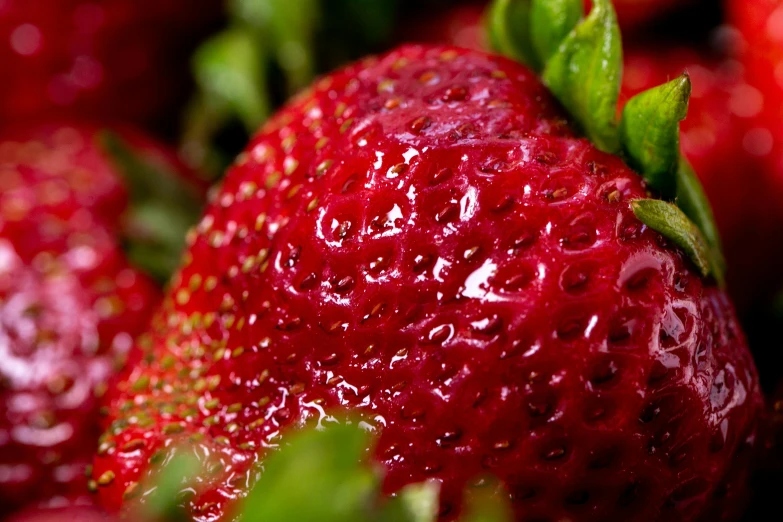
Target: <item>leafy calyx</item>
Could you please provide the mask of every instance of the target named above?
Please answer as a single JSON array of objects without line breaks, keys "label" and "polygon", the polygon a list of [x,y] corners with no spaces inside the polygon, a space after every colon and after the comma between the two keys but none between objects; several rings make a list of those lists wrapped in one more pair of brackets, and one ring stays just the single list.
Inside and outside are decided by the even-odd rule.
[{"label": "leafy calyx", "polygon": [[680,153],[679,124],[686,117],[691,88],[690,78],[685,74],[669,82],[639,94],[627,102],[618,121],[617,112],[622,72],[622,50],[619,26],[611,0],[593,0],[591,13],[584,17],[583,0],[494,0],[487,18],[491,41],[497,51],[522,62],[541,74],[542,80],[571,115],[583,133],[602,151],[622,156],[629,165],[642,175],[652,189],[665,201],[643,200],[632,202],[634,213],[646,225],[662,234],[683,249],[705,277],[711,277],[723,285],[724,266],[719,237],[710,205],[693,170]]}]

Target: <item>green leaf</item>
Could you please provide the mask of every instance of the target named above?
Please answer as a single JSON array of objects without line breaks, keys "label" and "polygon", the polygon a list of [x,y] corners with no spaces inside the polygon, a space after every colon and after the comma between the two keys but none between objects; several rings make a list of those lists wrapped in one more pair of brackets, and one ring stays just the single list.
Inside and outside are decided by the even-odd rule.
[{"label": "green leaf", "polygon": [[352,425],[334,425],[322,431],[309,430],[292,435],[288,446],[266,458],[260,479],[247,498],[239,522],[282,522],[292,520],[304,522],[364,522],[369,519],[375,502],[378,498],[380,478],[371,468],[361,462],[370,443],[369,435]]},{"label": "green leaf", "polygon": [[507,495],[504,495],[505,490],[494,481],[489,479],[488,484],[476,489],[471,490],[469,495],[466,495],[466,504],[463,514],[460,518],[460,522],[510,522],[514,519]]},{"label": "green leaf", "polygon": [[145,497],[144,506],[144,516],[138,519],[143,520],[164,520],[168,522],[188,522],[191,518],[178,502],[181,493],[188,485],[196,474],[201,471],[201,463],[192,454],[175,452],[170,460],[153,479],[155,487],[150,494]]},{"label": "green leaf", "polygon": [[584,15],[584,0],[532,0],[530,11],[530,22],[529,29],[533,47],[536,53],[538,63],[545,64],[555,52],[566,37],[574,28]]},{"label": "green leaf", "polygon": [[655,199],[641,199],[630,202],[632,209],[637,218],[652,229],[657,231],[683,249],[699,270],[702,276],[706,277],[714,273],[711,261],[711,254],[710,249],[698,227],[676,205]]},{"label": "green leaf", "polygon": [[620,138],[630,166],[642,174],[651,186],[666,199],[673,199],[677,186],[677,173],[680,155],[680,122],[686,117],[691,89],[691,81],[686,73],[678,78],[667,83],[640,93],[627,102],[624,108],[620,125]]},{"label": "green leaf", "polygon": [[437,481],[428,481],[421,483],[408,485],[398,492],[395,497],[386,502],[381,512],[380,522],[433,522],[437,520],[440,485]]},{"label": "green leaf", "polygon": [[532,44],[530,32],[530,0],[494,0],[490,7],[486,21],[490,44],[499,53],[521,62],[538,72],[542,65],[538,59]]},{"label": "green leaf", "polygon": [[592,10],[585,20],[574,28],[561,44],[546,65],[543,74],[544,82],[574,118],[589,139],[600,149],[606,152],[616,153],[620,150],[616,122],[616,115],[622,70],[622,54],[621,39],[615,13],[610,0],[594,0]]},{"label": "green leaf", "polygon": [[266,61],[264,46],[249,30],[234,28],[214,36],[200,47],[195,55],[193,65],[197,83],[206,96],[216,99],[240,118],[249,132],[254,132],[271,111],[271,104],[267,90]]},{"label": "green leaf", "polygon": [[135,150],[118,135],[104,130],[99,137],[102,147],[114,161],[130,192],[130,205],[124,217],[123,239],[131,262],[161,282],[165,282],[178,265],[188,229],[199,219],[201,204],[193,188],[186,183],[177,172],[169,170],[168,166],[155,158],[146,156],[143,152]]}]

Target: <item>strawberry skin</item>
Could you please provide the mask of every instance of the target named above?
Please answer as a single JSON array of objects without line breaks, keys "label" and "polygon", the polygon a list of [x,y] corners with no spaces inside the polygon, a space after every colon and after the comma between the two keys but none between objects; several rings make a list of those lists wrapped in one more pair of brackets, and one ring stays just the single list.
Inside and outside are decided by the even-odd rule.
[{"label": "strawberry skin", "polygon": [[628,202],[648,194],[640,176],[575,134],[558,105],[531,71],[506,59],[450,47],[408,46],[325,77],[266,124],[229,172],[215,200],[189,238],[191,246],[150,333],[134,350],[128,370],[107,397],[107,429],[93,467],[101,504],[113,511],[145,490],[144,477],[165,454],[161,450],[183,442],[214,459],[190,503],[195,520],[230,520],[233,500],[245,493],[253,464],[270,447],[285,441],[285,428],[307,422],[330,422],[335,408],[348,408],[381,436],[373,455],[386,468],[385,490],[432,478],[442,481],[441,519],[456,517],[463,488],[487,473],[499,477],[506,485],[519,520],[697,520],[726,499],[743,497],[742,473],[728,474],[734,457],[752,447],[760,401],[756,372],[729,301],[713,283],[703,281],[685,256],[636,219]]},{"label": "strawberry skin", "polygon": [[170,109],[181,107],[182,92],[189,87],[188,56],[197,43],[219,20],[222,2],[215,0],[200,1],[197,8],[188,0],[117,0],[110,2],[85,2],[81,0],[8,0],[0,3],[0,64],[5,78],[0,87],[0,120],[27,120],[31,117],[66,117],[75,115],[102,120],[118,120],[149,124],[168,121],[177,114]]},{"label": "strawberry skin", "polygon": [[[98,443],[98,396],[137,336],[146,328],[152,309],[159,301],[160,291],[150,279],[129,264],[119,246],[119,228],[128,197],[116,167],[98,146],[96,128],[83,125],[52,124],[40,127],[6,130],[0,138],[0,348],[0,465],[0,512],[5,513],[23,505],[60,497],[87,497],[85,469]],[[131,136],[129,140],[148,150],[168,154],[145,138]]]}]

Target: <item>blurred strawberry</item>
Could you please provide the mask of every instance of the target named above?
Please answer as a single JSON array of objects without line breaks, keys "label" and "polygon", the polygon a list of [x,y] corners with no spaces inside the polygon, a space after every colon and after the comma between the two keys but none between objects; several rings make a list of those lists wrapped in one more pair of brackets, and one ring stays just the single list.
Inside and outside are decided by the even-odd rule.
[{"label": "blurred strawberry", "polygon": [[[176,258],[188,213],[198,209],[175,174],[163,174],[170,154],[147,139],[125,132],[126,139],[101,135],[95,127],[59,125],[9,130],[0,138],[0,354],[0,514],[27,504],[56,497],[72,498],[87,494],[85,468],[95,447],[98,433],[98,395],[136,337],[146,326],[152,309],[159,299],[159,289],[150,278],[129,263],[121,248],[123,242],[140,262],[147,252],[147,266],[162,278],[167,256]],[[149,232],[148,221],[159,220],[172,230],[159,234]],[[166,192],[173,193],[186,204],[176,205]],[[153,182],[156,196],[141,186]]]},{"label": "blurred strawberry", "polygon": [[400,41],[427,43],[449,43],[460,47],[477,50],[487,49],[488,45],[482,20],[488,2],[483,1],[475,2],[461,3],[447,9],[441,9],[437,13],[427,12],[411,20],[399,28],[399,34],[395,37]]},{"label": "blurred strawberry", "polygon": [[[692,3],[693,0],[613,0],[619,22],[624,29],[632,29],[658,18],[671,11],[677,7]],[[585,0],[585,5],[590,6],[590,0]]]},{"label": "blurred strawberry", "polygon": [[71,506],[57,508],[38,508],[28,509],[13,516],[8,518],[5,522],[109,522],[112,518],[97,509],[91,507]]},{"label": "blurred strawberry", "polygon": [[1,0],[0,7],[0,65],[4,78],[0,86],[0,120],[23,120],[32,117],[57,117],[78,115],[102,120],[120,120],[146,124],[176,121],[175,114],[181,106],[189,84],[188,59],[198,41],[207,34],[220,18],[223,0],[200,0],[196,8],[190,0],[115,0],[103,2],[86,2],[82,0]]}]

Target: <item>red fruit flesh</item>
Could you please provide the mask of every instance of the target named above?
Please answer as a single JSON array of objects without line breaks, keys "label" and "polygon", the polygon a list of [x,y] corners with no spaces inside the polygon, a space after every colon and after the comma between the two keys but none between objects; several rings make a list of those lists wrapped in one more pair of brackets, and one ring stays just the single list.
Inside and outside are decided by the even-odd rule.
[{"label": "red fruit flesh", "polygon": [[173,109],[180,108],[189,83],[188,58],[194,47],[219,19],[222,3],[217,0],[200,1],[197,8],[189,0],[117,0],[110,2],[85,2],[81,0],[4,0],[0,5],[0,64],[4,79],[0,86],[0,120],[28,120],[32,117],[67,117],[76,115],[101,120],[120,120],[148,124],[170,121],[177,116]]},{"label": "red fruit flesh", "polygon": [[685,256],[635,218],[628,201],[648,195],[640,176],[574,134],[558,105],[531,72],[509,60],[455,48],[410,46],[360,63],[321,80],[268,123],[239,158],[194,234],[183,266],[150,335],[133,354],[134,363],[108,398],[107,431],[94,467],[101,503],[112,510],[143,489],[138,483],[160,457],[159,450],[186,440],[221,463],[216,473],[204,478],[191,505],[195,520],[229,520],[233,500],[246,492],[250,466],[270,447],[285,441],[285,429],[309,421],[330,422],[335,406],[350,409],[381,435],[374,457],[386,467],[385,490],[432,478],[442,481],[441,519],[456,517],[463,488],[484,474],[494,474],[505,483],[519,520],[696,520],[726,497],[739,498],[744,490],[741,474],[729,475],[734,456],[752,443],[760,400],[754,366],[726,296],[711,283],[702,281]]},{"label": "red fruit flesh", "polygon": [[116,169],[96,144],[94,129],[53,126],[1,137],[0,144],[0,346],[0,514],[29,503],[55,498],[87,496],[85,469],[98,442],[98,392],[132,344],[133,338],[146,328],[152,308],[159,300],[159,290],[148,278],[130,266],[119,248],[117,234],[126,196]]}]

